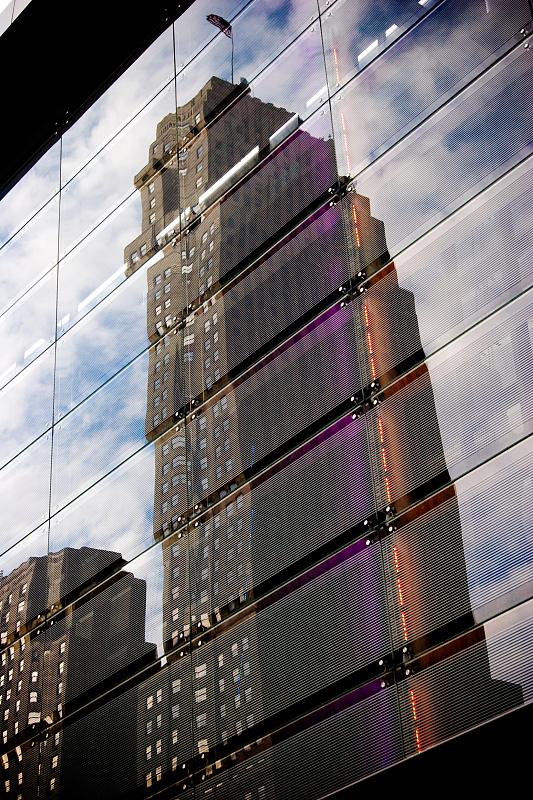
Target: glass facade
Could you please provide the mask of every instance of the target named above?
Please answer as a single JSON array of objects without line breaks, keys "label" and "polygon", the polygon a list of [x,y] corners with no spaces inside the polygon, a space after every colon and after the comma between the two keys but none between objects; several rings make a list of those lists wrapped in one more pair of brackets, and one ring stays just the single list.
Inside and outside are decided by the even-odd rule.
[{"label": "glass facade", "polygon": [[0,729],[2,740],[0,790],[6,797],[318,799],[526,703],[533,698],[533,550],[531,546],[533,319],[532,257],[533,23],[529,0],[359,0],[196,0],[31,169],[0,203]]}]

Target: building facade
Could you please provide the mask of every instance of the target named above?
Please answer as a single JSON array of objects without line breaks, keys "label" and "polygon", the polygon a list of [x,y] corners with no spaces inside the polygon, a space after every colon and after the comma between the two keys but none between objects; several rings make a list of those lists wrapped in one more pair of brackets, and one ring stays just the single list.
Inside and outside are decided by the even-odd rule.
[{"label": "building facade", "polygon": [[[106,763],[109,774],[133,788],[135,784],[135,770],[123,761],[109,758],[119,729],[135,748],[135,714],[124,709],[98,738],[81,726],[75,748],[70,742],[63,746],[61,724],[64,715],[92,697],[95,686],[103,687],[119,653],[125,664],[141,664],[153,655],[153,648],[144,641],[145,584],[130,573],[116,571],[122,560],[118,553],[83,547],[31,558],[2,579],[2,691],[3,790],[6,795],[20,798],[32,796],[53,797],[75,792],[82,797],[93,793],[79,785],[80,775],[89,775],[92,763]],[[101,578],[107,572],[111,577],[71,605],[67,602],[69,582],[89,589],[92,569],[96,563]],[[49,729],[49,735],[39,740],[42,729]]]},{"label": "building facade", "polygon": [[[384,4],[380,14],[367,2],[225,3],[217,10],[197,0],[71,129],[30,174],[34,189],[1,201],[16,220],[0,251],[5,299],[0,323],[8,346],[0,398],[6,443],[1,457],[6,539],[2,559],[3,787],[8,796],[95,796],[123,798],[319,799],[353,786],[364,793],[367,779],[491,721],[525,708],[532,700],[530,511],[533,339],[530,258],[531,82],[531,5],[480,0]],[[50,182],[56,164],[59,184],[23,225],[16,212]],[[39,695],[16,671],[31,649],[43,687]],[[219,32],[204,17],[213,10],[224,15]],[[49,267],[38,253],[56,247]]]}]

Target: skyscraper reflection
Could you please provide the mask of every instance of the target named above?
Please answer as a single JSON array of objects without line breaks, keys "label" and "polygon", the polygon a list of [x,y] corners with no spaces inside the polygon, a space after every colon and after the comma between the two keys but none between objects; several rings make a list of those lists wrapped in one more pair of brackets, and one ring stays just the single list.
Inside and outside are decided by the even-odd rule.
[{"label": "skyscraper reflection", "polygon": [[[371,634],[384,654],[382,687],[397,684],[408,752],[418,751],[464,729],[464,697],[473,695],[471,725],[521,702],[518,688],[492,680],[485,646],[461,676],[456,707],[449,701],[450,685],[459,679],[446,660],[441,682],[415,691],[411,684],[416,671],[484,641],[483,628],[473,628],[458,505],[448,469],[412,292],[402,288],[388,255],[384,224],[372,216],[368,197],[346,193],[347,179],[337,180],[332,142],[299,131],[296,116],[250,96],[246,83],[235,86],[213,77],[191,101],[160,122],[147,164],[135,178],[143,209],[143,232],[125,251],[128,274],[146,265],[149,301],[147,315],[150,355],[146,436],[155,443],[154,535],[163,550],[163,641],[167,660],[192,658],[190,694],[193,740],[188,758],[183,763],[182,720],[172,698],[178,684],[162,672],[156,727],[147,725],[145,782],[148,790],[199,770],[208,763],[253,741],[260,750],[290,734],[276,733],[282,721],[269,713],[270,699],[260,694],[283,693],[295,678],[290,641],[281,642],[282,656],[272,674],[273,642],[259,612],[280,597],[272,588],[287,581],[282,595],[313,581],[340,561],[328,558],[318,572],[311,568],[313,551],[289,572],[274,564],[281,541],[258,539],[255,530],[279,532],[275,517],[288,511],[280,498],[261,510],[254,494],[255,476],[281,472],[292,449],[298,455],[337,429],[327,427],[353,391],[358,417],[364,418],[370,456],[364,470],[373,507],[368,544],[378,543],[374,588],[366,602],[370,612],[373,594],[389,598],[389,632]],[[254,278],[275,241],[296,240],[302,212],[314,219],[312,205],[301,200],[319,198],[322,185],[329,183],[340,224],[328,270],[337,270],[335,259],[347,258],[350,270],[340,290],[348,296],[339,309],[332,293],[309,304],[309,312],[291,327],[291,307],[305,295],[305,251],[286,254],[274,279]],[[336,402],[308,425],[288,422],[276,448],[264,445],[265,431],[293,418],[287,408],[307,395],[297,387],[311,379],[301,355],[279,385],[273,366],[265,384],[261,371],[301,341],[314,342],[330,334],[332,340],[327,356],[335,368]],[[428,525],[416,547],[395,541],[403,528],[445,503],[442,527]],[[278,796],[273,762],[261,756],[261,796]],[[394,396],[413,382],[417,400],[394,409]],[[290,709],[294,717],[312,711],[317,700],[309,696]],[[338,331],[346,324],[354,326],[348,351]],[[160,729],[172,732],[173,748],[162,749]],[[315,614],[326,621],[328,610],[305,609],[307,626]],[[444,616],[437,613],[443,595],[454,597]],[[321,376],[325,370],[311,347],[310,362]],[[293,287],[290,269],[301,260],[298,286]],[[385,750],[380,768],[395,760],[394,747]],[[336,696],[325,675],[322,699]],[[267,581],[261,581],[265,560],[274,562]],[[247,619],[247,635],[239,642],[240,620]],[[402,340],[409,340],[409,356],[400,358]],[[246,698],[255,696],[253,713],[246,713]],[[235,626],[234,641],[226,653],[227,635]],[[342,609],[346,602],[340,595],[329,600]],[[365,614],[352,597],[352,614]],[[242,797],[259,788],[242,784]],[[431,462],[431,476],[424,480],[424,464]],[[280,305],[286,319],[276,328]],[[362,671],[355,671],[352,684],[360,682]],[[370,642],[367,669],[373,670]],[[268,416],[276,407],[281,420]],[[391,724],[390,741],[399,734]],[[227,684],[234,685],[228,704]],[[318,718],[311,712],[306,726]]]}]

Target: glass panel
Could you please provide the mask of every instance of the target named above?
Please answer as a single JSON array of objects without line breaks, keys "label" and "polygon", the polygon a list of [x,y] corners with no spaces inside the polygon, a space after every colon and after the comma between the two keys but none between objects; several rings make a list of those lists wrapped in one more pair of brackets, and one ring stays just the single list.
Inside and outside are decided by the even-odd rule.
[{"label": "glass panel", "polygon": [[[250,2],[243,0],[221,0],[216,7],[216,13],[231,23],[234,42],[234,76],[244,75],[249,79],[255,75],[287,45],[317,16],[317,0],[300,0],[296,3],[287,4],[278,2],[266,3],[261,0]],[[176,47],[176,60],[179,71],[198,53],[188,69],[189,81],[197,81],[195,90],[190,92],[190,97],[214,75],[225,80],[231,80],[231,40],[205,19],[214,10],[207,0],[199,0],[183,13],[175,25]]]},{"label": "glass panel", "polygon": [[[382,158],[360,175],[357,181],[357,191],[370,198],[374,215],[384,222],[389,251],[393,256],[419,236],[497,178],[531,152],[532,121],[531,106],[527,98],[531,89],[531,50],[518,47],[450,102],[421,127],[388,151]],[[338,157],[343,166],[339,171],[348,171],[344,144],[351,148],[349,135],[337,139]],[[349,114],[348,106],[343,109],[343,100],[331,106],[337,125],[341,112]]]},{"label": "glass panel", "polygon": [[[297,321],[301,322],[311,310],[322,303],[330,305],[339,295],[339,287],[347,284],[350,274],[350,266],[344,235],[344,216],[349,205],[344,202],[336,207],[324,206],[278,244],[250,270],[244,270],[238,282],[231,282],[228,289],[212,296],[208,307],[201,306],[188,321],[186,336],[193,335],[197,361],[202,352],[205,358],[218,348],[219,354],[216,368],[220,376],[218,380],[199,369],[191,370],[189,378],[193,397],[214,386],[229,373],[235,375],[237,369],[250,363],[251,356],[261,354],[278,342],[284,332],[293,330]],[[210,270],[200,265],[198,279],[204,281]]]},{"label": "glass panel", "polygon": [[396,700],[396,690],[392,686],[377,692],[374,685],[369,690],[373,694],[368,698],[361,692],[362,699],[353,692],[339,708],[331,704],[321,717],[312,714],[303,724],[304,729],[290,730],[287,739],[280,741],[278,736],[270,749],[249,756],[237,764],[228,763],[226,770],[209,778],[197,788],[196,798],[217,796],[221,800],[229,800],[249,792],[254,796],[274,796],[277,786],[289,786],[293,800],[315,800],[389,766],[404,756],[400,721]]},{"label": "glass panel", "polygon": [[[318,27],[312,27],[297,40],[284,55],[254,81],[249,88],[245,82],[236,88],[218,77],[211,77],[198,86],[198,94],[191,96],[190,80],[178,96],[178,142],[180,146],[178,166],[181,205],[185,210],[184,223],[202,211],[228,190],[295,130],[303,119],[327,98]],[[303,88],[296,78],[304,61],[309,75],[309,81]],[[284,176],[280,175],[279,180],[281,185]]]},{"label": "glass panel", "polygon": [[[154,551],[149,551],[108,580],[94,586],[79,598],[73,606],[67,606],[64,579],[66,570],[82,577],[85,571],[104,573],[117,563],[119,554],[107,549],[82,548],[62,550],[48,557],[48,591],[50,607],[63,605],[65,611],[54,618],[54,623],[46,632],[52,651],[60,640],[69,641],[65,653],[63,675],[64,690],[60,701],[72,706],[97,695],[126,676],[130,676],[154,661],[155,649],[153,641],[161,642],[161,599],[162,586],[157,585],[157,564]],[[49,679],[55,677],[50,670]]]},{"label": "glass panel", "polygon": [[470,593],[477,620],[494,616],[495,612],[509,607],[530,590],[527,584],[533,576],[532,554],[528,547],[529,501],[532,473],[531,439],[527,440],[508,450],[461,481],[457,483],[457,491],[465,542]]},{"label": "glass panel", "polygon": [[[252,96],[264,103],[271,103],[278,109],[288,109],[291,115],[297,113],[304,119],[319,107],[328,97],[319,25],[317,21],[299,34],[296,41],[284,40],[285,31],[281,28],[275,30],[280,42],[287,47],[275,61],[262,64],[257,61],[259,54],[255,51],[246,50],[247,60],[245,70],[238,73],[241,77],[232,81],[228,69],[227,48],[231,46],[227,38],[218,36],[213,43],[177,76],[178,104],[180,108],[181,126],[181,136],[204,124],[208,124],[220,114],[232,99],[241,95],[250,86]],[[237,116],[233,124],[244,140],[243,145],[252,147],[262,139],[260,132],[260,119],[255,119],[256,113],[267,112],[259,103],[245,103],[232,114]],[[273,134],[277,128],[273,116],[274,109],[269,108]],[[306,69],[306,82],[300,82],[297,77]],[[240,142],[236,141],[230,145],[237,151]],[[221,63],[212,63],[218,54]],[[239,35],[236,29],[234,34],[237,44]],[[255,60],[249,63],[251,53]],[[250,7],[250,12],[256,6],[257,2]],[[239,160],[237,155],[232,163]]]},{"label": "glass panel", "polygon": [[53,199],[12,239],[0,251],[0,295],[2,299],[0,313],[7,309],[57,263],[57,246],[59,211],[59,199]]},{"label": "glass panel", "polygon": [[[130,561],[154,543],[154,497],[155,465],[154,450],[151,446],[145,448],[52,518],[50,529],[50,551],[56,552],[66,548],[89,548],[95,551],[112,549],[117,555],[115,568],[122,566],[123,560]],[[103,580],[101,572],[108,569],[109,564],[95,557],[92,565],[87,561],[81,576],[76,568],[70,569],[67,563],[64,568],[64,583],[66,595],[76,590],[84,583],[91,580]]]},{"label": "glass panel", "polygon": [[59,191],[60,142],[56,142],[27,172],[3,198],[0,204],[0,245],[2,245],[27,223],[46,202]]},{"label": "glass panel", "polygon": [[[283,235],[305,218],[328,197],[327,190],[337,179],[329,115],[325,110],[317,113],[301,127],[287,137],[282,145],[275,147],[271,155],[231,187],[232,178],[227,186],[207,192],[197,211],[187,208],[182,214],[186,238],[181,237],[182,273],[187,276],[184,296],[189,298],[189,309],[198,305],[198,294],[204,302],[218,286],[218,281],[225,280],[248,264],[250,260],[259,257]],[[160,245],[171,238],[177,246],[176,231],[179,227],[179,219],[175,219],[175,227],[171,224],[157,236]],[[213,135],[221,122],[206,130],[208,135]],[[194,189],[199,200],[198,189]]]},{"label": "glass panel", "polygon": [[[291,585],[284,587],[284,596],[223,631],[193,651],[193,666],[199,677],[192,683],[195,692],[194,727],[197,738],[204,734],[210,743],[217,745],[233,739],[233,746],[250,716],[254,725],[263,722],[271,725],[275,714],[289,710],[291,716],[305,708],[304,699],[321,690],[324,701],[336,695],[335,682],[346,679],[355,687],[370,665],[374,664],[390,650],[380,561],[379,542],[366,548],[363,541],[361,551],[355,554],[351,548]],[[225,705],[226,715],[223,719],[225,734],[221,731],[220,704]],[[198,715],[207,711],[206,725],[201,724]]]},{"label": "glass panel", "polygon": [[437,660],[440,654],[433,654],[423,669],[416,670],[416,674],[399,684],[399,692],[404,734],[407,752],[414,753],[486,721],[531,699],[533,687],[531,680],[532,633],[531,601],[475,631],[477,641],[469,647],[459,640],[451,650],[453,654],[442,660]]},{"label": "glass panel", "polygon": [[51,426],[52,422],[54,350],[50,348],[5,386],[0,392],[0,466],[8,461]]},{"label": "glass panel", "polygon": [[18,303],[0,317],[0,339],[2,346],[0,353],[0,388],[33,361],[55,340],[55,302],[57,277],[55,268],[20,299]]},{"label": "glass panel", "polygon": [[148,145],[157,122],[175,109],[175,92],[173,82],[158,95],[90,162],[62,189],[61,199],[60,256],[70,250],[113,211],[124,199],[134,191],[134,175],[135,165],[143,163]]},{"label": "glass panel", "polygon": [[174,71],[174,62],[172,25],[158,37],[158,38],[106,91],[62,137],[62,157],[61,172],[63,185],[99,152],[105,144],[116,136],[121,130],[158,91],[172,79]]},{"label": "glass panel", "polygon": [[425,502],[394,524],[399,529],[383,541],[385,570],[389,591],[389,602],[395,647],[400,648],[408,639],[412,646],[422,646],[420,639],[438,641],[469,627],[473,621],[487,618],[508,608],[528,595],[533,573],[533,562],[527,546],[528,514],[528,490],[532,477],[533,461],[530,450],[531,442],[527,441],[504,453],[458,481],[454,486]]},{"label": "glass panel", "polygon": [[423,488],[426,492],[432,481],[441,484],[459,476],[531,433],[531,403],[527,377],[533,365],[531,322],[533,295],[530,291],[457,340],[401,381],[373,414],[373,423],[375,434],[376,490],[379,497],[378,506],[384,507],[392,501],[406,503]]},{"label": "glass panel", "polygon": [[[307,444],[302,446],[249,484],[235,491],[220,504],[213,507],[200,519],[196,535],[188,538],[192,562],[193,602],[196,618],[205,622],[225,616],[238,606],[269,591],[273,584],[294,574],[321,554],[334,550],[342,543],[367,533],[363,521],[374,512],[366,428],[361,420],[352,421],[350,415]],[[238,563],[226,566],[223,562],[230,552]],[[327,483],[328,492],[317,490]]]},{"label": "glass panel", "polygon": [[112,377],[149,345],[146,328],[147,286],[147,273],[142,268],[103,300],[60,339],[57,346],[55,415],[58,420],[100,386]]},{"label": "glass panel", "polygon": [[[533,240],[529,223],[533,210],[529,188],[532,180],[533,160],[527,159],[399,255],[368,283],[364,298],[357,303],[357,313],[373,341],[373,373],[367,373],[365,384],[378,377],[382,385],[411,363],[431,354],[528,287],[531,281],[531,258],[533,254]],[[361,244],[367,244],[367,238],[361,235]]]},{"label": "glass panel", "polygon": [[149,354],[145,353],[59,422],[55,427],[52,499],[52,509],[54,513],[67,502],[74,498],[142,447],[145,442],[145,419],[147,415],[146,390],[146,377],[148,366]]},{"label": "glass panel", "polygon": [[[355,332],[351,308],[345,307],[334,312],[330,311],[315,320],[269,358],[255,366],[254,370],[223,395],[218,395],[198,412],[188,423],[193,464],[193,502],[197,502],[230,483],[239,475],[255,471],[292,444],[303,430],[307,429],[307,436],[329,414],[344,409],[349,398],[361,388],[356,352]],[[217,344],[206,356],[205,363],[193,364],[193,369],[205,370],[206,374],[216,367]]]},{"label": "glass panel", "polygon": [[4,533],[2,540],[2,550],[6,551],[19,540],[22,536],[43,523],[48,515],[50,480],[51,436],[49,433],[43,436],[0,471],[0,496],[1,522]]},{"label": "glass panel", "polygon": [[59,263],[58,312],[58,329],[59,335],[67,330],[78,320],[104,299],[109,293],[127,277],[127,266],[124,262],[124,248],[136,236],[141,225],[141,212],[136,194],[132,195],[79,245]]},{"label": "glass panel", "polygon": [[[348,172],[355,175],[431,114],[465,84],[500,55],[503,48],[508,48],[520,40],[519,30],[532,18],[526,1],[514,3],[511,10],[507,2],[490,3],[488,14],[484,0],[448,0],[436,7],[424,20],[371,65],[335,98],[334,118],[336,136],[339,142],[346,139],[348,147],[344,155]],[[336,3],[324,23],[324,38],[335,41],[346,36],[342,24],[339,33],[327,30],[340,3]],[[340,56],[334,61],[340,47],[333,47],[329,78],[332,86],[334,73],[338,77]],[[349,113],[353,105],[357,105],[357,114]],[[338,10],[349,8],[345,2]],[[339,80],[344,83],[344,73]]]},{"label": "glass panel", "polygon": [[[102,797],[118,797],[123,793],[146,793],[148,788],[159,789],[180,779],[180,799],[193,800],[194,793],[181,790],[187,783],[188,771],[183,771],[182,764],[190,761],[193,753],[192,735],[190,729],[191,709],[190,658],[162,667],[156,663],[139,676],[135,684],[112,694],[103,702],[88,707],[83,716],[76,716],[52,728],[52,734],[42,744],[42,762],[41,781],[49,791],[52,759],[56,754],[61,760],[61,788],[65,795],[79,796],[80,775],[86,776],[86,785],[91,794],[97,793]],[[51,644],[52,659],[48,672],[51,685],[55,684],[54,668],[59,660],[57,652],[61,645],[60,641]],[[102,658],[111,660],[116,649],[113,637],[102,639]],[[88,661],[98,663],[98,655],[94,650]],[[180,693],[172,693],[179,681]]]},{"label": "glass panel", "polygon": [[[289,110],[291,114],[298,114],[301,119],[306,119],[328,99],[328,93],[319,23],[317,22],[307,29],[267,68],[251,83],[251,91],[253,96],[263,103],[272,103],[275,107]],[[297,80],[305,70],[306,81]]]}]

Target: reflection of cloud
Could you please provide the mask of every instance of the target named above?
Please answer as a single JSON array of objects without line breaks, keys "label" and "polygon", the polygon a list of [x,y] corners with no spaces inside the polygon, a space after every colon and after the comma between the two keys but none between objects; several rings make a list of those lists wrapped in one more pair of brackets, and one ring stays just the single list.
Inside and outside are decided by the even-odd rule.
[{"label": "reflection of cloud", "polygon": [[56,418],[62,416],[148,346],[146,327],[146,271],[142,268],[112,293],[96,308],[59,340],[57,350],[56,375]]},{"label": "reflection of cloud", "polygon": [[0,339],[2,346],[0,353],[0,387],[37,358],[44,349],[54,341],[55,332],[56,272],[52,270],[12,308],[0,317]]},{"label": "reflection of cloud", "polygon": [[50,474],[51,436],[47,433],[0,471],[0,522],[2,533],[1,550],[7,550],[20,538],[45,520],[48,514]]},{"label": "reflection of cloud", "polygon": [[[400,286],[413,292],[422,345],[427,356],[504,303],[523,288],[533,263],[533,241],[528,211],[533,208],[530,189],[533,167],[533,159],[529,158],[522,166],[497,182],[395,258],[395,265]],[[450,304],[450,293],[460,287],[460,291]],[[511,213],[516,207],[521,207],[522,214]],[[414,347],[413,343],[406,343],[406,347]]]},{"label": "reflection of cloud", "polygon": [[[529,68],[527,61],[513,53],[455,99],[418,130],[390,151],[374,166],[366,170],[358,181],[358,191],[370,197],[375,215],[384,221],[389,249],[395,252],[448,213],[455,204],[522,148],[528,140],[532,115],[524,80]],[[480,44],[492,28],[503,21],[494,16],[474,15],[469,5],[466,14],[451,22],[444,3],[441,9],[445,18],[432,14],[404,40],[395,45],[340,92],[341,99],[332,103],[339,157],[346,170],[343,141],[345,129],[352,172],[356,172],[367,164],[370,158],[389,148],[446,99],[452,87],[458,88],[497,47],[489,36],[487,47]],[[508,137],[507,130],[517,131],[518,136]],[[450,64],[450,53],[457,54]]]},{"label": "reflection of cloud", "polygon": [[60,146],[57,142],[40,159],[17,183],[0,203],[0,247],[31,218],[59,189],[59,166]]},{"label": "reflection of cloud", "polygon": [[175,108],[174,88],[172,84],[165,89],[80,172],[65,187],[62,193],[61,209],[60,254],[64,254],[111,212],[121,201],[134,192],[133,179],[136,171],[142,168],[148,157],[148,147],[155,137],[156,125],[167,114]]},{"label": "reflection of cloud", "polygon": [[61,420],[55,429],[53,479],[53,507],[54,511],[84,490],[139,449],[145,444],[146,378],[148,367],[148,354],[143,354],[121,373]]},{"label": "reflection of cloud", "polygon": [[[234,81],[238,82],[241,76],[250,81],[308,25],[317,14],[316,3],[311,0],[263,0],[251,4],[232,22],[234,45]],[[259,80],[253,93],[262,100],[306,114],[305,101],[326,82],[318,24],[315,30],[293,45],[286,58],[276,62]],[[177,76],[178,105],[182,105],[190,100],[213,75],[231,81],[231,42],[222,34],[218,34]],[[210,40],[214,30],[204,17],[213,9],[203,1],[198,7],[196,3],[180,19],[176,27],[178,55],[178,65],[186,60],[180,56],[180,49],[189,56],[191,52],[190,44]],[[235,12],[234,3],[229,4],[225,13],[229,20]],[[301,81],[300,77],[305,71],[306,81]],[[217,8],[217,13],[225,14]]]},{"label": "reflection of cloud", "polygon": [[0,295],[1,299],[0,314],[7,308],[55,264],[57,260],[57,234],[59,205],[58,200],[54,199],[44,208],[9,242],[0,251]]},{"label": "reflection of cloud", "polygon": [[506,451],[456,483],[460,512],[469,585],[473,608],[477,609],[533,579],[533,544],[529,518],[529,508],[533,479],[533,459],[528,440]]},{"label": "reflection of cloud", "polygon": [[[172,77],[173,69],[173,51],[172,26],[170,26],[112,85],[64,135],[62,141],[62,177],[63,185],[119,131],[130,120],[141,110]],[[149,142],[145,142],[147,148]]]},{"label": "reflection of cloud", "polygon": [[0,466],[5,463],[51,426],[52,416],[53,378],[54,355],[53,348],[49,348],[45,353],[0,391]]},{"label": "reflection of cloud", "polygon": [[111,546],[127,560],[133,559],[153,542],[154,447],[149,445],[125,464],[84,494],[52,519],[50,537],[50,549],[56,551],[67,546],[77,547],[86,546],[105,549]]}]

